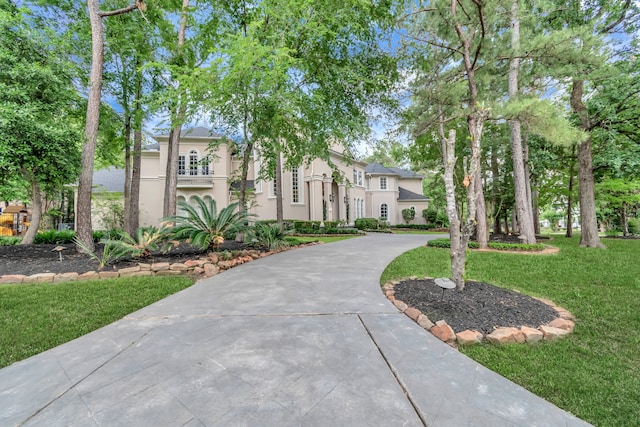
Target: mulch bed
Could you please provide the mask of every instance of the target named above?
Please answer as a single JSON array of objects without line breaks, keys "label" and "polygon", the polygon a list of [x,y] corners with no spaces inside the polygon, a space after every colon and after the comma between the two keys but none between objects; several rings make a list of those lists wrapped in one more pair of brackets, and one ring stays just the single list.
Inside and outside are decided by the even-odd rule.
[{"label": "mulch bed", "polygon": [[[85,254],[76,252],[74,244],[55,245],[49,244],[0,246],[0,275],[14,274],[29,275],[40,273],[56,273],[76,272],[80,274],[90,271],[98,271],[99,263]],[[120,260],[114,264],[105,266],[103,271],[124,268],[138,265],[139,262],[150,263],[168,262],[172,263],[183,262],[187,260],[205,256],[207,252],[186,244],[182,244],[167,253],[156,252],[147,258],[126,259]],[[232,241],[226,241],[217,248],[218,252],[227,250],[231,251],[249,249],[260,249]],[[62,253],[64,259],[60,263],[58,253],[52,250],[57,246],[62,246],[66,248]],[[96,253],[100,257],[102,253],[103,245],[99,244],[96,247]]]},{"label": "mulch bed", "polygon": [[553,320],[558,317],[557,311],[539,300],[519,293],[494,286],[486,283],[474,281],[467,281],[463,292],[455,289],[442,291],[440,287],[436,285],[434,279],[419,279],[417,280],[405,280],[394,286],[395,298],[404,302],[408,305],[418,309],[432,321],[445,320],[450,327],[456,332],[461,332],[468,329],[480,331],[484,334],[489,334],[497,327],[516,327],[527,326],[536,328]]}]

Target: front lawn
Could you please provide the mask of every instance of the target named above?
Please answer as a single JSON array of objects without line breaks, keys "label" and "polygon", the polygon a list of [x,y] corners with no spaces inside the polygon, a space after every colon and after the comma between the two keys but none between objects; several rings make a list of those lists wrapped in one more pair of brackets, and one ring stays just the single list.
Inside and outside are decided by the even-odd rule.
[{"label": "front lawn", "polygon": [[91,281],[80,281],[57,284],[30,284],[0,285],[0,368],[4,367],[74,339],[115,321],[135,311],[192,285],[195,281],[188,277],[159,277],[138,277]]},{"label": "front lawn", "polygon": [[[530,295],[548,298],[577,316],[575,333],[559,342],[531,345],[516,345],[496,346],[487,344],[461,348],[464,354],[562,408],[597,426],[636,426],[640,417],[640,240],[602,239],[609,249],[603,250],[578,248],[579,238],[554,237],[550,244],[561,248],[560,253],[551,255],[520,254],[470,251],[468,258],[467,278],[521,291]],[[381,282],[409,276],[449,277],[449,250],[421,247],[400,256],[384,271]]]}]

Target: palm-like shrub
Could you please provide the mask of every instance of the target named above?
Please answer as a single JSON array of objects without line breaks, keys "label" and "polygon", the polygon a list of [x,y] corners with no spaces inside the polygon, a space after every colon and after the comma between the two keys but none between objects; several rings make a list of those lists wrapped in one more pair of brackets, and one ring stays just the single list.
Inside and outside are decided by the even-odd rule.
[{"label": "palm-like shrub", "polygon": [[198,207],[194,207],[185,202],[178,203],[181,209],[185,211],[185,215],[178,215],[165,219],[176,224],[173,228],[174,237],[179,240],[188,240],[193,245],[202,249],[213,248],[220,245],[224,242],[224,237],[225,233],[244,230],[248,215],[245,211],[237,211],[238,203],[233,203],[218,212],[215,200],[210,200],[208,203],[199,197],[194,198]]},{"label": "palm-like shrub", "polygon": [[153,227],[142,227],[137,229],[135,235],[130,235],[125,232],[120,239],[103,241],[123,248],[129,252],[132,256],[137,257],[145,258],[150,256],[152,251],[161,249],[166,252],[170,247],[178,245],[176,241],[171,241],[170,237],[173,233],[172,227],[169,227],[167,223],[162,223],[159,228]]},{"label": "palm-like shrub", "polygon": [[281,230],[277,224],[271,224],[263,222],[258,222],[251,228],[251,239],[258,244],[265,246],[271,250],[279,251],[289,246],[289,242],[286,239],[287,234]]}]

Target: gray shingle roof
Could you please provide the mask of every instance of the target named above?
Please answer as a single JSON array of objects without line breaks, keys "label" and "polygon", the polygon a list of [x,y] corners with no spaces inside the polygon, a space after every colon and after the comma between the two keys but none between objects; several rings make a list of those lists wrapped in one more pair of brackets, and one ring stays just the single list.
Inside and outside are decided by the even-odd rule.
[{"label": "gray shingle roof", "polygon": [[399,191],[398,201],[407,200],[429,200],[426,196],[410,191],[401,187],[398,187]]},{"label": "gray shingle roof", "polygon": [[93,191],[96,192],[104,191],[113,192],[124,192],[125,174],[125,170],[111,166],[105,169],[95,171],[93,175]]},{"label": "gray shingle roof", "polygon": [[422,178],[422,176],[412,171],[410,171],[395,167],[391,167],[387,168],[393,171],[401,177],[404,178]]},{"label": "gray shingle roof", "polygon": [[148,144],[143,147],[143,151],[159,151],[159,143],[151,143],[153,144]]},{"label": "gray shingle roof", "polygon": [[[190,128],[183,128],[181,131],[181,137],[187,137],[208,138],[221,138],[223,136],[207,128],[200,126],[196,127]],[[163,134],[157,135],[154,137],[161,137],[168,138],[170,134],[166,133],[168,134]]]},{"label": "gray shingle roof", "polygon": [[398,175],[398,174],[389,168],[386,167],[379,163],[373,162],[374,163],[369,163],[365,168],[365,172],[369,174],[375,174],[394,175]]}]

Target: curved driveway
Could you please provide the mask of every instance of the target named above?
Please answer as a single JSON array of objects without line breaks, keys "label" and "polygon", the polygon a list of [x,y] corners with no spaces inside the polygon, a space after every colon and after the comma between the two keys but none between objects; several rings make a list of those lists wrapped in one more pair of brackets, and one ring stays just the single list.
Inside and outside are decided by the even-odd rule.
[{"label": "curved driveway", "polygon": [[400,253],[421,245],[433,235],[371,235],[325,245],[318,245],[281,253],[245,264],[201,282],[88,335],[0,370],[0,426],[340,426],[579,426],[587,424],[482,367],[441,342],[396,310],[379,289],[379,278],[386,265]]}]

